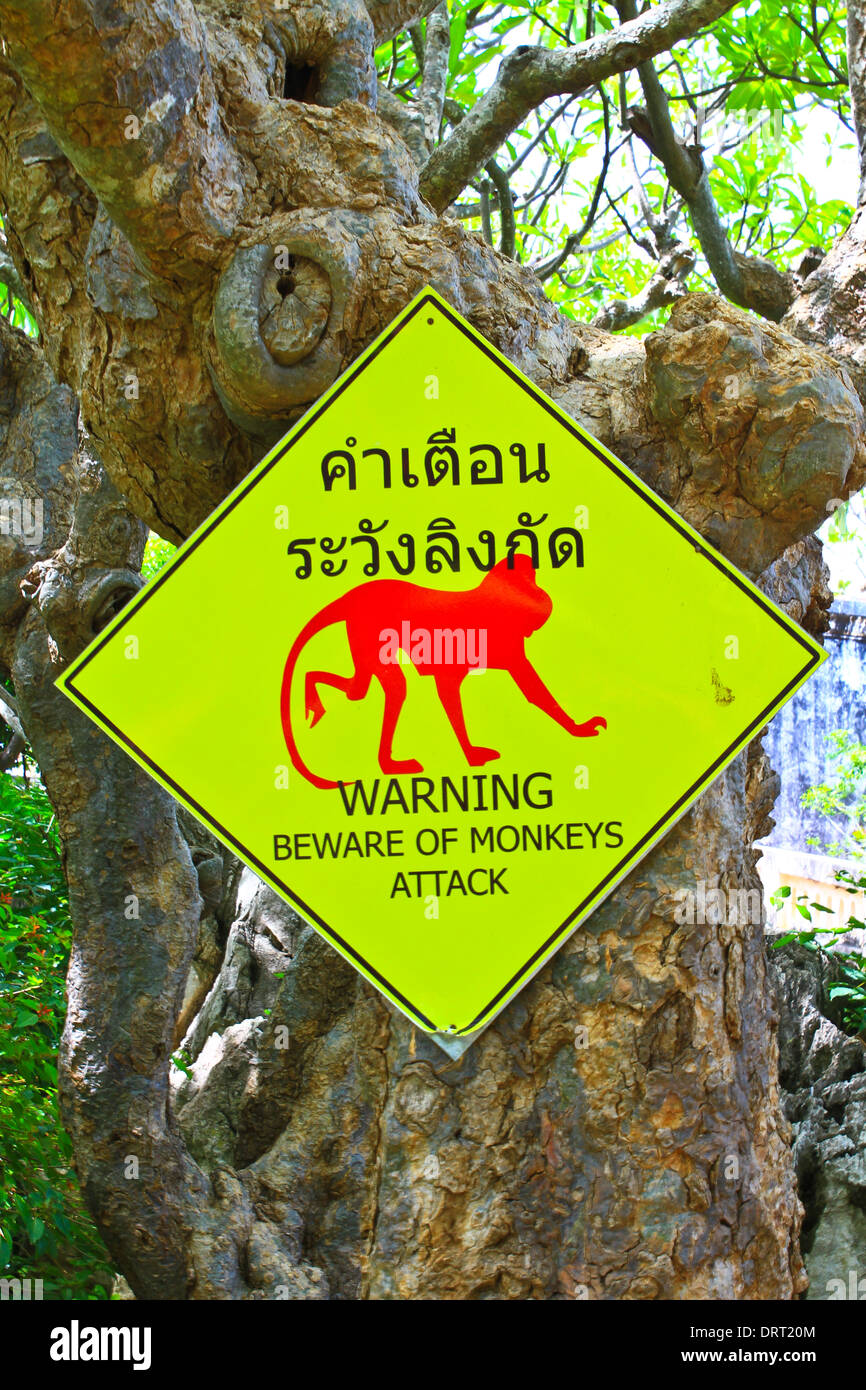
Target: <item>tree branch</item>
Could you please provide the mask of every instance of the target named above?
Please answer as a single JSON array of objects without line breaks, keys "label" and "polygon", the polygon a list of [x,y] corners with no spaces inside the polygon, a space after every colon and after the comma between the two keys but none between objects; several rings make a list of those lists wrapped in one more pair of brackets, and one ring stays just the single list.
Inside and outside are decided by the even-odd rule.
[{"label": "tree branch", "polygon": [[599,91],[602,98],[605,144],[601,167],[588,212],[580,229],[568,237],[560,252],[550,259],[535,268],[537,276],[543,280],[558,272],[565,262],[579,246],[595,222],[602,193],[607,177],[611,159],[611,131],[608,104],[604,89],[600,86]]},{"label": "tree branch", "polygon": [[0,716],[9,727],[14,735],[23,740],[25,735],[20,719],[16,702],[7,690],[0,689]]},{"label": "tree branch", "polygon": [[860,186],[858,202],[862,204],[866,198],[866,29],[863,0],[849,0],[847,11],[847,45],[850,89],[854,122],[858,145],[860,170]]},{"label": "tree branch", "polygon": [[540,142],[542,142],[551,128],[559,118],[567,109],[573,99],[569,97],[557,106],[549,117],[541,123],[537,132],[528,143],[507,170],[510,179],[516,173]]},{"label": "tree branch", "polygon": [[420,166],[424,163],[429,153],[425,140],[422,116],[416,104],[403,101],[380,82],[378,88],[378,114],[381,119],[395,129],[409,149],[415,162]]},{"label": "tree branch", "polygon": [[[493,242],[490,214],[493,206],[498,208],[500,215],[500,250],[508,259],[514,259],[516,243],[516,222],[514,202],[510,185],[510,171],[503,170],[492,158],[484,166],[495,192],[495,199],[488,186],[482,187],[481,200],[478,211],[463,215],[480,216],[482,221],[482,234],[486,243],[492,246]],[[447,97],[444,102],[444,114],[454,127],[459,125],[467,114],[457,101]]]},{"label": "tree branch", "polygon": [[23,752],[26,746],[26,741],[23,736],[13,732],[12,736],[0,753],[0,771],[5,772],[11,768]]},{"label": "tree branch", "polygon": [[428,153],[434,149],[439,139],[449,68],[450,42],[451,29],[446,0],[441,0],[427,21],[424,49],[423,71],[419,101],[419,107],[423,120],[424,135]]},{"label": "tree branch", "polygon": [[680,244],[662,258],[658,269],[641,292],[630,300],[615,299],[603,308],[592,320],[594,326],[613,332],[620,331],[639,322],[648,314],[659,308],[673,305],[686,294],[685,280],[693,268],[695,257],[691,247]]},{"label": "tree branch", "polygon": [[638,112],[631,115],[632,128],[649,146],[660,161],[671,184],[684,200],[689,210],[694,228],[718,287],[726,297],[745,307],[745,286],[741,270],[734,260],[733,250],[721,221],[709,184],[708,176],[697,148],[689,149],[679,141],[672,122],[665,94],[652,63],[648,62],[639,66],[638,71],[646,102],[650,131],[643,132],[637,123]]},{"label": "tree branch", "polygon": [[214,261],[232,229],[242,195],[236,157],[223,131],[201,25],[190,0],[122,0],[109,7],[94,7],[85,0],[71,0],[59,7],[46,0],[8,0],[3,7],[3,34],[7,56],[42,111],[55,141],[154,273],[186,278],[191,260]]},{"label": "tree branch", "polygon": [[669,0],[621,26],[570,48],[557,51],[539,47],[522,46],[505,56],[494,83],[453,133],[431,156],[421,174],[421,193],[438,212],[444,210],[526,116],[548,98],[582,92],[611,75],[627,70],[667,49],[732,9],[737,0]]},{"label": "tree branch", "polygon": [[374,26],[375,41],[377,45],[407,29],[437,9],[442,0],[367,0],[367,9]]},{"label": "tree branch", "polygon": [[[795,291],[793,280],[764,260],[754,262],[734,250],[721,219],[710,187],[709,176],[698,145],[686,146],[678,137],[671,118],[668,100],[651,60],[637,65],[647,109],[629,108],[627,123],[660,161],[671,185],[683,199],[688,209],[694,230],[718,288],[729,299],[742,307],[752,309],[778,322],[793,302]],[[619,14],[629,23],[635,11],[635,0],[619,0]]]},{"label": "tree branch", "polygon": [[486,164],[485,169],[498,195],[500,218],[500,251],[510,259],[514,259],[515,251],[516,230],[514,206],[508,174],[492,159]]},{"label": "tree branch", "polygon": [[490,209],[490,196],[489,185],[483,184],[481,192],[481,213],[482,235],[485,244],[492,247],[493,243],[492,225]]},{"label": "tree branch", "polygon": [[21,723],[17,704],[13,696],[6,690],[0,687],[0,716],[12,731],[11,736],[5,746],[0,751],[0,771],[5,772],[11,768],[26,747],[26,737]]}]

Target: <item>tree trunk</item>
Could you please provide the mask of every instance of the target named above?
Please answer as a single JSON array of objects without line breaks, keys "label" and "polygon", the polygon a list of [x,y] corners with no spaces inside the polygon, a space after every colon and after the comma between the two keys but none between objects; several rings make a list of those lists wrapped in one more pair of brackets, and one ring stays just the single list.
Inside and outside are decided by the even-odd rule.
[{"label": "tree trunk", "polygon": [[[61,1073],[64,1109],[86,1198],[133,1292],[149,1298],[791,1298],[804,1286],[789,1136],[779,1105],[776,1043],[760,922],[684,923],[680,900],[697,889],[757,890],[752,841],[766,831],[775,781],[755,742],[458,1061],[449,1060],[53,690],[53,679],[136,587],[144,520],[169,539],[187,535],[278,436],[427,282],[484,334],[812,630],[821,631],[820,551],[808,537],[828,504],[863,483],[862,407],[844,364],[856,371],[859,323],[831,266],[789,312],[791,334],[708,295],[687,296],[647,342],[619,338],[558,316],[531,273],[498,255],[420,198],[418,169],[402,138],[376,115],[371,43],[424,6],[301,3],[285,13],[247,5],[243,26],[218,6],[121,4],[106,18],[81,0],[63,9],[17,0],[4,6],[5,57],[0,58],[0,176],[10,253],[43,333],[44,352],[0,324],[3,370],[0,474],[53,500],[40,553],[3,549],[3,666],[13,673],[22,717],[59,818],[76,930]],[[283,294],[269,270],[278,247],[291,257],[293,287]],[[302,68],[312,74],[306,101],[280,97]],[[863,257],[855,233],[840,258],[846,275]],[[190,1055],[190,1077],[169,1065],[178,1045]],[[76,437],[76,396],[90,443]]]}]

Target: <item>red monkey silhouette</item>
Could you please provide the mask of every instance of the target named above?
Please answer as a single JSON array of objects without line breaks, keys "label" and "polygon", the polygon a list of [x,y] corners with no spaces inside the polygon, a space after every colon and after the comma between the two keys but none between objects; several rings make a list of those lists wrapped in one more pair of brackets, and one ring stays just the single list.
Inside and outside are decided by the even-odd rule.
[{"label": "red monkey silhouette", "polygon": [[[352,701],[364,699],[375,676],[383,689],[385,705],[378,758],[381,770],[388,774],[414,774],[424,772],[420,762],[393,758],[392,741],[406,694],[406,678],[393,653],[382,655],[386,632],[403,630],[455,634],[483,633],[486,644],[485,668],[509,671],[523,695],[575,737],[592,737],[608,725],[600,715],[578,725],[561,707],[536,672],[524,651],[524,640],[546,622],[553,609],[551,597],[538,586],[530,557],[516,554],[511,568],[502,560],[473,589],[454,592],[428,589],[402,580],[375,580],[355,587],[313,616],[293,642],[285,667],[281,695],[281,717],[284,736],[294,767],[316,787],[330,790],[340,784],[317,777],[305,765],[296,746],[291,720],[291,687],[298,658],[308,642],[326,627],[344,621],[355,669],[349,678],[322,671],[308,671],[305,684],[305,710],[313,728],[326,713],[317,686],[326,685],[342,691]],[[500,756],[496,750],[472,744],[467,734],[461,700],[461,683],[476,663],[465,660],[454,662],[451,643],[446,661],[421,659],[410,658],[420,675],[433,675],[440,700],[470,766],[479,766]]]}]

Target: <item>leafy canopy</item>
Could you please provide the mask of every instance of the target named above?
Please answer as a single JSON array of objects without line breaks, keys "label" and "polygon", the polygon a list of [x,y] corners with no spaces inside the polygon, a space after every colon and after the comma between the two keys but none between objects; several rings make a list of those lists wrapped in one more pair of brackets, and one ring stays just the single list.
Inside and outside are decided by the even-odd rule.
[{"label": "leafy canopy", "polygon": [[[705,34],[681,43],[655,63],[678,137],[701,150],[722,222],[736,251],[770,259],[784,272],[813,246],[825,251],[851,218],[853,186],[820,199],[815,188],[818,173],[854,147],[847,73],[844,6],[840,3],[802,5],[801,0],[755,0],[734,9]],[[509,182],[516,218],[515,256],[538,270],[549,295],[570,315],[589,319],[612,300],[638,297],[656,272],[666,241],[696,244],[682,199],[671,187],[660,161],[640,136],[643,95],[637,72],[632,72],[576,97],[544,102],[498,152],[496,163]],[[523,42],[561,49],[619,25],[620,18],[611,3],[525,0],[507,5],[450,0],[450,59],[442,137],[490,86],[502,57]],[[418,98],[423,70],[424,22],[380,47],[376,55],[380,81],[404,102]],[[467,189],[452,210],[492,244],[501,245],[503,232],[497,190],[486,171]],[[686,282],[689,289],[716,289],[701,254]],[[666,311],[657,309],[628,327],[640,333],[656,326]]]}]

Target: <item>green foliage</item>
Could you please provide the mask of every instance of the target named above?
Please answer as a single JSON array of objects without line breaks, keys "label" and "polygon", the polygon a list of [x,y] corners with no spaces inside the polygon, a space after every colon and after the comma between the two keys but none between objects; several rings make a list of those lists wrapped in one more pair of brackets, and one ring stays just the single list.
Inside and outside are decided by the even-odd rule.
[{"label": "green foliage", "polygon": [[0,1276],[43,1279],[46,1299],[98,1299],[108,1297],[112,1275],[109,1258],[93,1223],[85,1210],[72,1169],[71,1145],[58,1116],[56,1059],[65,1012],[64,983],[71,939],[66,889],[50,804],[40,785],[26,787],[9,775],[0,777],[0,1136]]},{"label": "green foliage", "polygon": [[823,842],[812,836],[807,842],[831,856],[843,856],[858,859],[863,857],[866,840],[866,746],[847,731],[834,731],[824,737],[830,748],[830,760],[833,766],[830,780],[808,789],[801,798],[801,804],[816,811],[827,820],[830,828],[830,838]]},{"label": "green foliage", "polygon": [[[784,934],[771,944],[777,949],[794,940],[812,951],[831,950],[836,978],[829,986],[829,998],[838,1005],[840,1026],[849,1033],[866,1039],[866,958],[859,953],[835,948],[842,937],[855,929],[864,930],[866,926],[860,919],[850,916],[843,925],[821,927],[813,924],[812,912],[830,913],[830,909],[817,902],[808,902],[807,894],[801,894],[794,905],[798,913],[809,925],[802,930]],[[847,892],[854,894],[866,891],[866,876],[856,876],[845,870],[838,870],[836,876],[837,881],[845,884]],[[790,886],[783,886],[772,895],[770,901],[778,910],[791,895]]]},{"label": "green foliage", "polygon": [[161,570],[178,548],[151,531],[146,542],[142,567],[142,575],[145,580],[149,580]]},{"label": "green foliage", "polygon": [[[854,147],[847,78],[845,7],[836,0],[803,6],[800,0],[752,0],[655,61],[676,131],[683,143],[700,146],[722,221],[737,251],[768,258],[787,271],[809,247],[826,250],[851,219],[852,205],[838,197],[820,200],[811,181],[816,160],[829,166],[841,147]],[[635,299],[659,268],[651,227],[667,222],[673,237],[697,245],[681,198],[670,188],[660,162],[628,128],[628,111],[645,104],[638,73],[632,72],[572,98],[545,102],[504,144],[495,158],[510,179],[517,225],[517,258],[539,269],[546,291],[569,316],[588,319],[613,299]],[[492,83],[502,57],[522,43],[562,50],[619,23],[612,6],[592,0],[523,0],[510,4],[450,0],[451,30],[450,66],[442,137],[449,135],[457,108],[468,111]],[[376,55],[380,80],[404,101],[417,98],[421,80],[422,26],[382,45]],[[481,199],[491,198],[491,237],[497,245],[501,226],[492,186],[484,173],[462,194],[455,210],[469,228],[482,235]],[[690,289],[715,288],[701,256],[687,282]],[[668,308],[647,315],[627,331],[643,334],[667,318]],[[550,270],[550,262],[570,246],[562,264]]]},{"label": "green foliage", "polygon": [[37,323],[30,312],[15,296],[13,292],[0,277],[0,312],[16,327],[20,329],[30,337],[35,339],[39,337]]},{"label": "green foliage", "polygon": [[191,1068],[192,1057],[186,1049],[180,1049],[170,1057],[172,1064],[180,1070],[186,1077],[192,1077],[193,1074]]},{"label": "green foliage", "polygon": [[837,594],[843,594],[855,583],[855,592],[866,590],[866,493],[860,491],[844,501],[840,501],[819,533],[825,544],[834,548],[826,557],[831,567],[833,588]]},{"label": "green foliage", "polygon": [[[12,289],[7,283],[1,267],[0,269],[0,311],[14,327],[19,328],[30,337],[35,339],[39,337],[38,328],[35,320],[27,308],[16,297]],[[3,220],[0,216],[0,248],[5,249],[5,234]]]},{"label": "green foliage", "polygon": [[[808,789],[801,798],[802,805],[816,811],[827,820],[830,830],[827,840],[809,839],[808,843],[832,856],[862,857],[866,840],[866,746],[847,731],[835,731],[826,736],[831,749],[830,757],[835,766],[835,775],[826,782]],[[850,915],[843,924],[817,926],[813,920],[813,913],[833,915],[831,909],[801,893],[793,904],[794,909],[808,925],[801,930],[785,934],[772,943],[777,948],[795,940],[812,951],[831,950],[837,978],[829,987],[829,998],[838,1004],[840,1025],[849,1033],[866,1038],[866,958],[860,953],[839,949],[839,941],[853,930],[865,930],[866,926],[860,919]],[[866,890],[866,877],[840,867],[834,877],[852,895]],[[771,905],[778,911],[791,896],[791,886],[783,885],[770,898]]]}]

